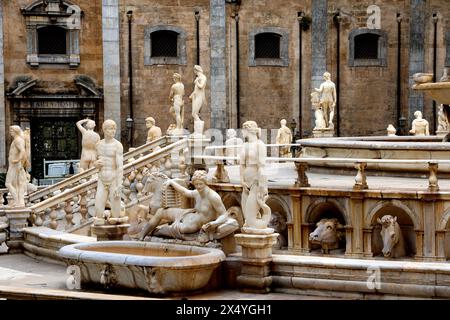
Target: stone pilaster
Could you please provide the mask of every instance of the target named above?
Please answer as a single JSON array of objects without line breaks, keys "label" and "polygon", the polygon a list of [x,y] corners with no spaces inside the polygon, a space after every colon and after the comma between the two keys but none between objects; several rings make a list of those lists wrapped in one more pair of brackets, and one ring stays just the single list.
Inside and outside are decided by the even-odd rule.
[{"label": "stone pilaster", "polygon": [[226,95],[227,90],[226,71],[226,14],[225,1],[221,0],[210,0],[210,28],[211,66],[210,70],[211,124],[211,128],[226,130],[228,121],[227,117],[228,113],[226,109],[227,104]]},{"label": "stone pilaster", "polygon": [[9,227],[9,239],[7,240],[7,244],[9,248],[9,253],[13,253],[22,251],[22,244],[24,239],[23,230],[24,228],[28,227],[28,222],[27,220],[30,216],[31,210],[28,208],[5,208],[4,210],[5,214],[8,219]]},{"label": "stone pilaster", "polygon": [[[312,58],[311,65],[312,69],[311,90],[318,88],[323,81],[323,75],[327,70],[327,50],[328,28],[328,0],[312,0],[312,7],[311,12],[312,16],[311,37],[311,46]],[[315,124],[314,110],[311,108],[311,128],[314,128]]]},{"label": "stone pilaster", "polygon": [[3,45],[3,1],[0,1],[0,172],[6,171],[6,123],[5,121],[6,117],[5,108],[4,71]]},{"label": "stone pilaster", "polygon": [[409,58],[409,90],[408,109],[409,107],[408,127],[414,119],[414,113],[417,109],[423,112],[424,106],[424,100],[423,93],[417,90],[412,90],[411,88],[414,83],[412,78],[413,74],[421,72],[426,72],[425,67],[425,29],[426,7],[426,0],[410,0],[410,35]]},{"label": "stone pilaster", "polygon": [[120,46],[119,35],[120,31],[119,8],[119,0],[102,0],[102,24],[103,46],[103,70],[104,92],[104,118],[113,120],[117,123],[116,139],[120,140],[121,132],[121,120],[120,85]]}]

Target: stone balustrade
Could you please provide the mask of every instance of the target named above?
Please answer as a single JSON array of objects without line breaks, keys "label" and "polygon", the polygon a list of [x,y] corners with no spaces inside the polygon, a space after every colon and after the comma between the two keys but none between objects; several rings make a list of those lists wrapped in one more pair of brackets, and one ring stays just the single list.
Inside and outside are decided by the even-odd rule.
[{"label": "stone balustrade", "polygon": [[[49,226],[53,229],[58,229],[58,217],[63,213],[65,217],[65,230],[70,229],[74,224],[73,218],[75,207],[81,216],[81,223],[85,222],[87,218],[89,200],[94,198],[97,185],[97,178],[95,177],[89,180],[67,189],[40,202],[36,203],[29,207],[31,211],[31,219],[34,225],[38,226],[42,226],[46,220],[49,220]],[[134,185],[136,192],[137,199],[142,196],[144,186],[143,181],[144,177],[149,171],[149,167],[162,160],[166,162],[173,152],[177,152],[187,146],[188,139],[182,139],[146,155],[144,155],[125,164],[123,169],[124,181],[123,199],[126,206],[131,200],[131,185]],[[134,151],[133,156],[139,154]]]}]

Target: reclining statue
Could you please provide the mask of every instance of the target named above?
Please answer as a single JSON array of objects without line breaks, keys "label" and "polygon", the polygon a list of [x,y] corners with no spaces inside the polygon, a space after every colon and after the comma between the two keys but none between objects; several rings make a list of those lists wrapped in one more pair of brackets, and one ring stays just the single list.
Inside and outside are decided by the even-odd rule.
[{"label": "reclining statue", "polygon": [[[202,170],[196,170],[191,180],[196,190],[189,190],[172,180],[167,180],[165,187],[171,186],[178,192],[188,198],[193,198],[195,201],[195,207],[190,209],[176,208],[159,208],[151,219],[144,227],[139,236],[139,240],[143,241],[147,235],[161,236],[185,240],[194,240],[204,243],[223,238],[231,234],[239,228],[238,221],[230,216],[225,207],[218,193],[208,187],[207,182],[207,172]],[[165,225],[168,221],[169,225]]]}]

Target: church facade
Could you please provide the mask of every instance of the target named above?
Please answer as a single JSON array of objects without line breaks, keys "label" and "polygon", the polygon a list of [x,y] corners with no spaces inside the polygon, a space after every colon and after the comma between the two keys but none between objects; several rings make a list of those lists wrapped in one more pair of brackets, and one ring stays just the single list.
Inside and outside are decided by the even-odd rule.
[{"label": "church facade", "polygon": [[286,0],[282,1],[252,0],[17,0],[0,2],[0,169],[5,171],[7,150],[10,142],[8,127],[14,123],[31,130],[33,175],[42,175],[43,160],[78,159],[81,150],[79,134],[75,126],[76,121],[87,117],[96,120],[98,132],[104,119],[111,118],[119,124],[120,137],[125,146],[143,144],[146,138],[145,118],[152,116],[164,132],[173,121],[169,112],[169,94],[173,73],[180,73],[185,87],[185,127],[192,132],[193,126],[189,96],[193,89],[194,65],[201,65],[208,80],[206,92],[208,103],[200,112],[206,128],[239,128],[246,120],[254,120],[264,129],[277,129],[282,118],[295,127],[299,137],[311,136],[314,118],[310,94],[323,80],[323,74],[328,70],[336,86],[338,99],[334,121],[335,133],[340,136],[385,135],[389,123],[406,133],[416,110],[422,111],[434,134],[437,109],[432,102],[411,89],[413,74],[419,72],[435,73],[438,82],[445,67],[450,67],[450,6],[446,0]]}]

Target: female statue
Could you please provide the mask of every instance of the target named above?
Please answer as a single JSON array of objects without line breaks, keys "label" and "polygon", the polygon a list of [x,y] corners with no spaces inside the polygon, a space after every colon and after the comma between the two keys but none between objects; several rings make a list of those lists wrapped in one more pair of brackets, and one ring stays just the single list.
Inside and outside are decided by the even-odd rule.
[{"label": "female statue", "polygon": [[266,157],[266,146],[260,139],[260,129],[255,121],[248,121],[243,124],[243,134],[245,141],[240,153],[240,178],[243,190],[241,204],[245,221],[244,228],[261,229],[265,229],[270,221],[271,215],[271,209],[265,203],[268,197],[267,179],[263,174],[263,169],[265,165]]}]

